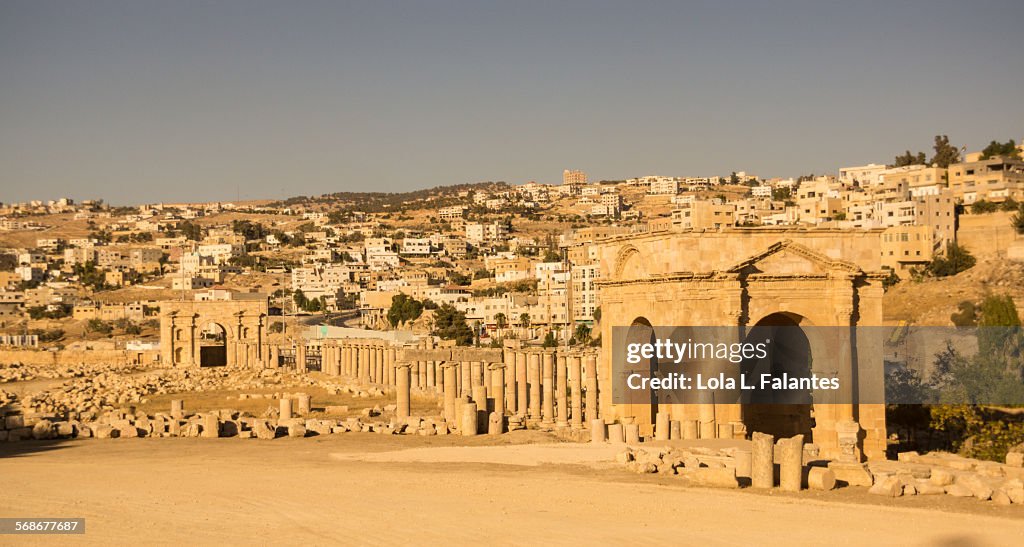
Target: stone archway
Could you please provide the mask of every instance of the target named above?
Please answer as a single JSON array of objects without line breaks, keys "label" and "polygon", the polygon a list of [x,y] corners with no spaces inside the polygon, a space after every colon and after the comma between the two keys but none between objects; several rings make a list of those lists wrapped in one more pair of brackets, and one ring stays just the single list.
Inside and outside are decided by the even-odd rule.
[{"label": "stone archway", "polygon": [[200,331],[199,351],[200,355],[199,365],[202,367],[218,367],[227,365],[227,330],[221,325],[215,322],[208,322]]},{"label": "stone archway", "polygon": [[[269,311],[268,298],[264,295],[254,295],[244,294],[245,298],[226,300],[194,301],[165,301],[160,303],[161,339],[161,358],[167,365],[176,367],[215,366],[242,367],[260,367],[265,360],[266,324]],[[207,326],[216,325],[216,333],[211,340]]]},{"label": "stone archway", "polygon": [[[810,376],[813,366],[813,354],[811,342],[801,325],[806,325],[806,318],[793,313],[779,312],[768,315],[757,322],[750,330],[746,341],[771,340],[765,358],[745,360],[741,366],[741,371],[749,385],[759,385],[763,374],[779,377],[785,374],[799,379]],[[759,390],[750,393],[742,408],[742,420],[748,431],[757,431],[771,434],[778,438],[802,434],[810,440],[814,426],[813,417],[813,394],[811,390]]]},{"label": "stone archway", "polygon": [[[627,390],[627,403],[632,410],[631,414],[641,425],[649,425],[654,423],[658,410],[658,396],[655,390],[648,389],[644,391]],[[655,342],[655,331],[649,320],[642,316],[634,318],[627,332],[626,344],[649,344]],[[627,363],[623,370],[624,378],[635,372],[639,373],[646,377],[656,377],[658,372],[658,361],[656,357],[646,358],[641,356],[638,363]]]},{"label": "stone archway", "polygon": [[[813,393],[814,401],[799,402],[788,426],[782,416],[745,406],[755,404],[739,397],[716,400],[695,392],[657,401],[658,409],[672,419],[699,423],[700,437],[732,437],[767,428],[781,434],[812,431],[812,438],[825,455],[839,450],[837,431],[853,422],[861,428],[864,453],[876,457],[885,453],[884,405],[859,403],[866,391],[876,390],[882,379],[881,357],[866,354],[856,341],[837,352],[821,351],[835,340],[821,338],[807,326],[853,328],[881,324],[882,282],[878,233],[788,229],[725,229],[714,232],[671,231],[605,239],[595,245],[603,277],[598,282],[602,309],[601,334],[604,346],[598,367],[601,405],[606,421],[636,421],[643,435],[653,434],[653,427],[647,426],[652,405],[617,404],[612,395],[613,350],[610,346],[614,329],[630,326],[640,315],[651,324],[679,331],[679,327],[716,327],[726,343],[742,343],[754,328],[782,328],[778,323],[797,323],[800,335],[786,341],[781,350],[799,353],[810,348],[802,366],[816,367],[818,376],[845,378],[839,392]],[[691,363],[692,370],[707,363]],[[742,362],[730,370],[739,373]],[[775,404],[783,401],[755,401]]]}]

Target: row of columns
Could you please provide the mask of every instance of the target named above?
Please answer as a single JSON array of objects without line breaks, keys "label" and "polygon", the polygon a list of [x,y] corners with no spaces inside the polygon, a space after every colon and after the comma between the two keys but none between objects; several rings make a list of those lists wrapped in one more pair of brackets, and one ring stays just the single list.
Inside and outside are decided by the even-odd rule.
[{"label": "row of columns", "polygon": [[434,391],[443,396],[446,417],[455,418],[456,400],[469,399],[501,414],[516,415],[547,425],[581,428],[586,421],[598,418],[598,392],[597,357],[595,353],[578,353],[562,354],[552,351],[505,349],[502,363],[474,361],[451,362],[419,361],[397,363],[398,408],[400,417],[408,416],[409,395],[413,387]]},{"label": "row of columns", "polygon": [[321,346],[321,371],[327,375],[336,376],[345,375],[369,383],[388,385],[396,385],[395,364],[397,352],[396,348],[380,341],[326,341]]}]

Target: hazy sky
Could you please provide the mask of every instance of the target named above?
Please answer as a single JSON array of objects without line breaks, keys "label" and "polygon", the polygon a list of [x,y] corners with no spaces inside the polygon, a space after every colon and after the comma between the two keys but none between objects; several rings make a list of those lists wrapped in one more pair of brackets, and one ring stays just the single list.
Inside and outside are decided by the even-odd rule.
[{"label": "hazy sky", "polygon": [[583,168],[593,181],[651,174],[702,176],[743,170],[766,177],[837,171],[840,166],[889,161],[905,148],[930,152],[934,134],[947,133],[954,144],[978,150],[992,139],[1024,138],[1024,2],[623,2],[443,2],[81,1],[0,1],[0,201],[100,197],[114,203],[280,197],[341,191],[402,190],[485,180],[559,182],[563,168]]}]

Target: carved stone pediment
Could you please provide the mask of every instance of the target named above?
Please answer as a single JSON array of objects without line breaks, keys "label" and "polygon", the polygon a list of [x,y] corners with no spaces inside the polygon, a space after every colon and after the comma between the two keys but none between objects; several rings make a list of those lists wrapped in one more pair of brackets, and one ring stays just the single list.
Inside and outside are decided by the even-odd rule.
[{"label": "carved stone pediment", "polygon": [[833,259],[799,244],[794,243],[788,239],[771,246],[763,252],[753,256],[735,265],[726,271],[745,275],[760,274],[775,276],[812,276],[827,275],[831,272],[841,272],[849,274],[858,274],[862,273],[859,267],[848,262]]}]

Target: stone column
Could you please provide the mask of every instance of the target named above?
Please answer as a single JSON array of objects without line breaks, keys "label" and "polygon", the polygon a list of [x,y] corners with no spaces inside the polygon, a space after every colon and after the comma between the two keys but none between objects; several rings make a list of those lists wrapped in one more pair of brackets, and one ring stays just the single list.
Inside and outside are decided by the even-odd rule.
[{"label": "stone column", "polygon": [[184,413],[183,400],[171,400],[171,409],[170,413],[171,417],[177,419],[181,419],[184,417]]},{"label": "stone column", "polygon": [[492,384],[491,395],[494,400],[494,411],[500,415],[504,415],[505,409],[505,383],[504,374],[506,369],[504,365],[495,363],[488,366]]},{"label": "stone column", "polygon": [[219,437],[219,420],[217,416],[213,414],[204,414],[202,418],[202,425],[201,436],[205,438],[215,438]]},{"label": "stone column", "polygon": [[582,403],[582,358],[578,356],[571,356],[567,358],[569,366],[569,377],[571,388],[571,414],[570,418],[572,427],[577,429],[582,427],[583,422]]},{"label": "stone column", "polygon": [[606,436],[606,427],[603,420],[595,419],[590,422],[591,426],[591,442],[596,443],[601,443],[605,442]]},{"label": "stone column", "polygon": [[750,450],[739,449],[735,452],[736,470],[736,476],[748,478],[751,476],[752,454]]},{"label": "stone column", "polygon": [[699,439],[699,420],[682,420],[681,425],[682,439],[687,440]]},{"label": "stone column", "polygon": [[472,377],[471,363],[467,361],[462,361],[460,364],[460,372],[461,372],[459,385],[460,389],[460,396],[471,396],[473,384]]},{"label": "stone column", "polygon": [[436,387],[435,369],[434,362],[429,361],[425,363],[426,367],[426,374],[427,382],[425,387],[429,388]]},{"label": "stone column", "polygon": [[[493,383],[491,378],[492,374],[492,370],[487,362],[480,362],[483,375],[483,381],[482,385],[484,386],[488,393],[488,398],[495,398],[493,391]],[[503,410],[498,411],[503,413]]]},{"label": "stone column", "polygon": [[555,371],[556,411],[556,424],[560,427],[566,427],[568,424],[568,410],[567,397],[568,381],[567,376],[568,370],[567,366],[569,359],[566,355],[559,355],[556,362],[557,366]]},{"label": "stone column", "polygon": [[270,368],[277,369],[280,365],[280,346],[276,345],[272,345],[270,351]]},{"label": "stone column", "polygon": [[774,451],[773,436],[755,431],[752,436],[751,475],[751,485],[756,488],[772,488],[774,485]]},{"label": "stone column", "polygon": [[472,389],[484,385],[482,382],[482,362],[476,361],[469,362],[470,368],[470,389]]},{"label": "stone column", "polygon": [[296,371],[305,373],[306,369],[306,348],[304,340],[301,339],[297,341],[295,356],[295,367]]},{"label": "stone column", "polygon": [[779,443],[780,447],[780,487],[783,491],[798,492],[801,490],[802,480],[802,469],[803,435],[797,435],[787,439],[780,439]]},{"label": "stone column", "polygon": [[625,424],[623,427],[626,443],[632,445],[639,444],[641,439],[640,438],[639,425],[634,423],[632,424]]},{"label": "stone column", "polygon": [[528,408],[529,412],[529,417],[537,421],[541,416],[541,372],[540,355],[535,352],[530,352],[528,356],[527,366],[529,390]]},{"label": "stone column", "polygon": [[553,379],[554,371],[554,356],[551,352],[546,352],[541,355],[542,367],[542,387],[543,393],[542,397],[543,421],[546,425],[554,422],[554,383]]},{"label": "stone column", "polygon": [[478,432],[478,411],[476,405],[470,404],[464,404],[462,410],[462,419],[460,425],[460,431],[463,436],[476,436]]},{"label": "stone column", "polygon": [[504,365],[505,387],[505,411],[510,415],[516,414],[516,400],[517,392],[515,380],[516,369],[514,352],[510,350],[505,350],[504,354],[505,358]]},{"label": "stone column", "polygon": [[303,393],[298,395],[297,400],[298,414],[304,416],[309,414],[311,410],[311,396]]},{"label": "stone column", "polygon": [[382,346],[378,346],[375,350],[376,351],[377,365],[377,381],[382,384],[386,384],[385,368],[386,364],[385,351]]},{"label": "stone column", "polygon": [[486,389],[484,386],[480,385],[472,388],[472,398],[478,410],[486,415],[488,410],[487,405]]},{"label": "stone column", "polygon": [[607,431],[608,437],[610,442],[614,444],[623,444],[625,441],[623,429],[623,425],[618,423],[614,423],[607,426]]},{"label": "stone column", "polygon": [[716,437],[716,430],[715,411],[714,404],[710,402],[703,402],[698,405],[699,425],[699,435],[701,439],[710,439]]},{"label": "stone column", "polygon": [[321,372],[327,375],[333,375],[333,346],[327,342],[321,344]]},{"label": "stone column", "polygon": [[445,417],[451,427],[458,423],[458,419],[455,415],[455,405],[457,397],[457,365],[454,363],[442,363],[442,367],[444,379],[444,405]]},{"label": "stone column", "polygon": [[396,414],[398,418],[409,418],[411,411],[410,403],[411,399],[410,386],[411,388],[411,367],[409,363],[399,363],[396,368],[397,378],[397,405]]},{"label": "stone column", "polygon": [[491,412],[488,416],[488,435],[499,435],[503,433],[504,425],[504,418],[501,412]]},{"label": "stone column", "polygon": [[385,356],[385,363],[388,368],[390,377],[389,385],[395,385],[397,379],[395,372],[395,363],[397,355],[397,352],[395,348],[389,346],[386,351]]},{"label": "stone column", "polygon": [[592,420],[600,418],[600,414],[598,406],[598,390],[597,367],[597,358],[596,354],[588,354],[585,359],[586,373],[586,409],[587,417]]},{"label": "stone column", "polygon": [[380,376],[378,376],[379,356],[376,345],[368,347],[369,361],[370,365],[369,370],[369,380],[374,383],[380,383]]},{"label": "stone column", "polygon": [[279,415],[279,420],[287,420],[292,418],[292,399],[285,397],[280,400],[279,405],[280,410]]},{"label": "stone column", "polygon": [[656,418],[655,439],[659,441],[666,441],[670,439],[670,425],[669,414],[665,411],[661,411],[657,413]]},{"label": "stone column", "polygon": [[515,374],[517,391],[516,402],[516,414],[526,416],[528,399],[527,395],[528,391],[527,376],[527,354],[521,350],[515,352],[516,369]]}]

